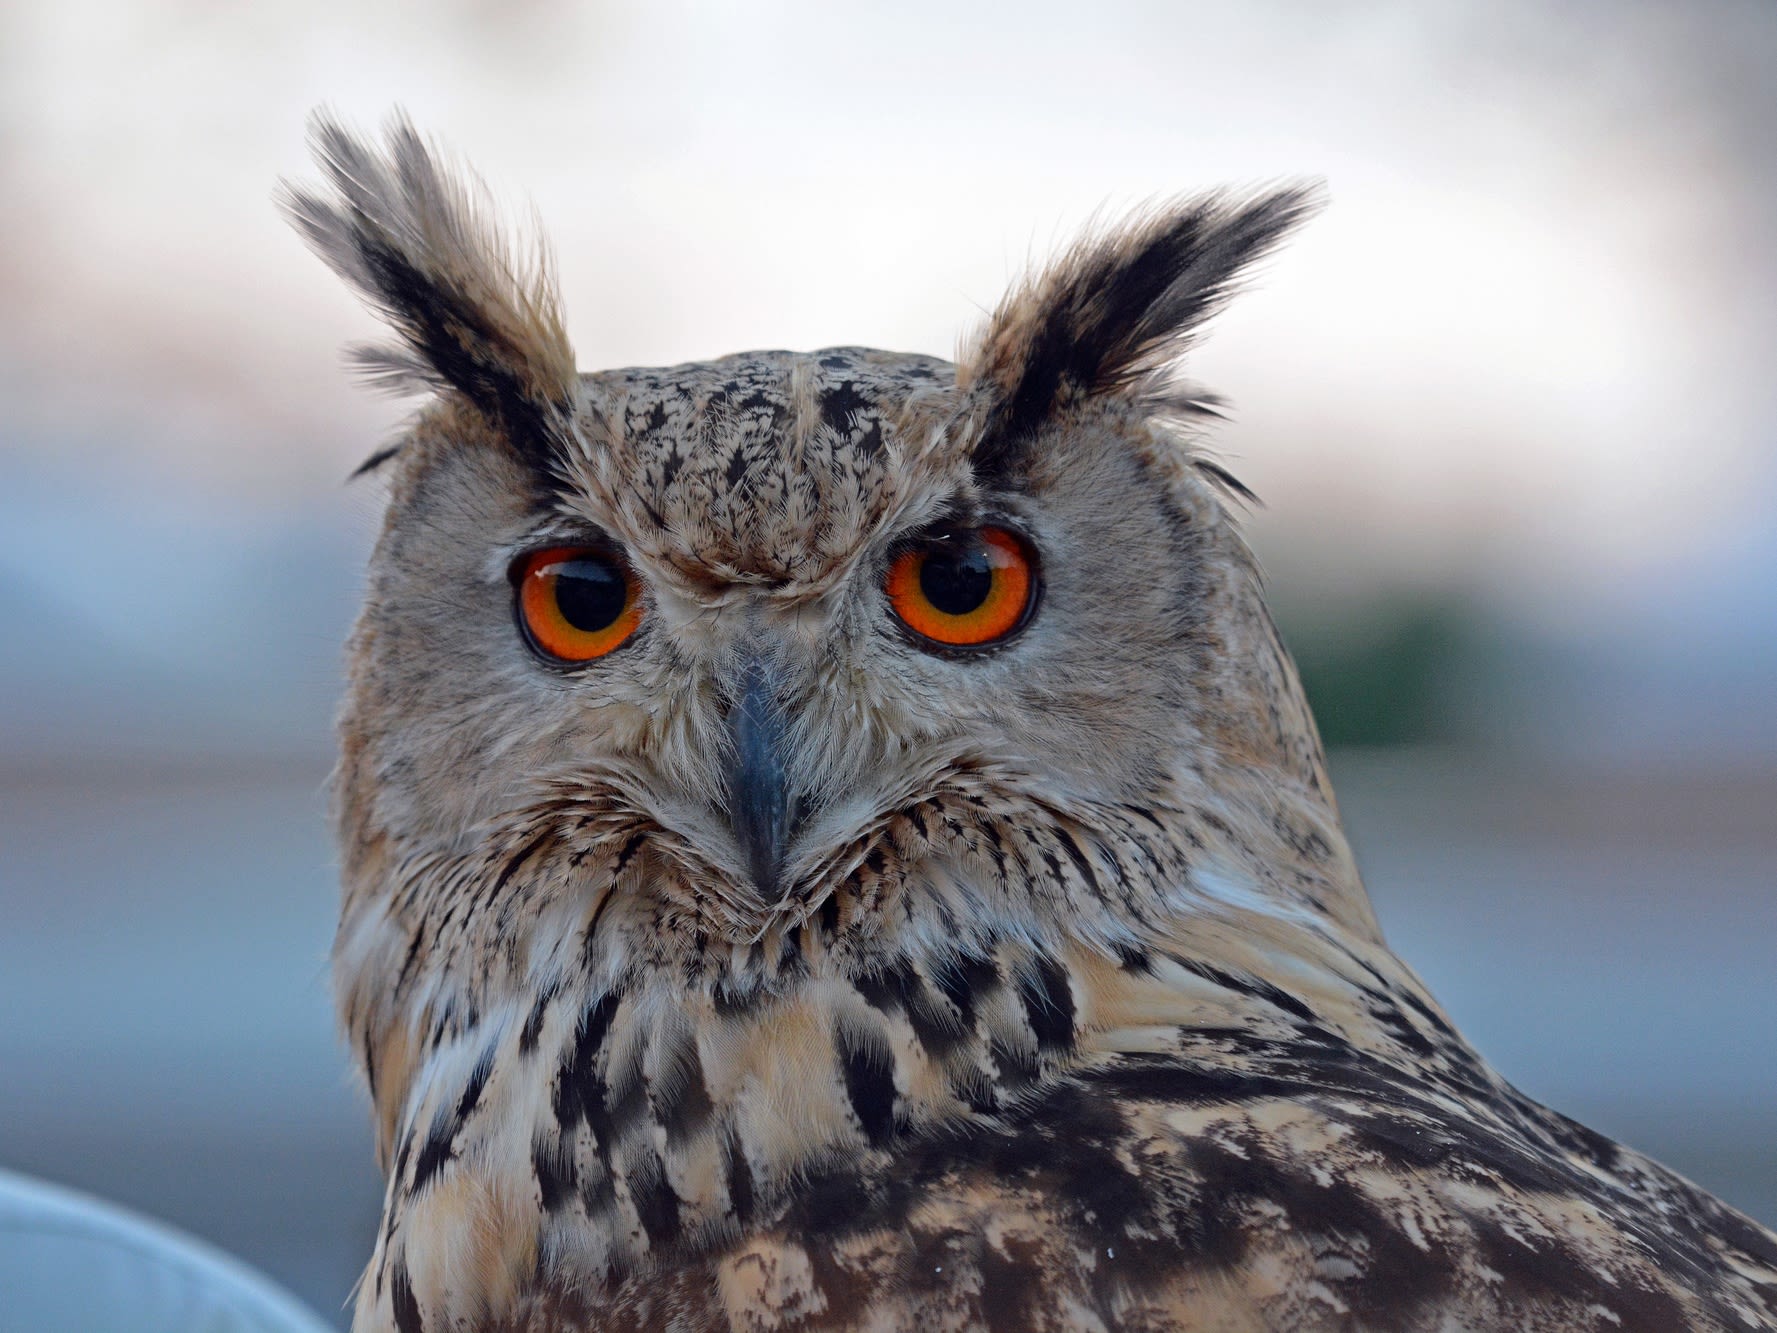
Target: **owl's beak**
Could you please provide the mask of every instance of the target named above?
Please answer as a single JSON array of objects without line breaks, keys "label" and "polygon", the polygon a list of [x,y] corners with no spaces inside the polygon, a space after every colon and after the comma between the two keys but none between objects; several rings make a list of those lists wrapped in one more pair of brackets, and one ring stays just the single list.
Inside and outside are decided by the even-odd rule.
[{"label": "owl's beak", "polygon": [[728,719],[733,747],[727,803],[729,821],[758,890],[768,902],[779,902],[787,886],[780,881],[795,822],[789,795],[786,719],[767,665],[755,657],[744,661],[738,682],[739,689]]}]

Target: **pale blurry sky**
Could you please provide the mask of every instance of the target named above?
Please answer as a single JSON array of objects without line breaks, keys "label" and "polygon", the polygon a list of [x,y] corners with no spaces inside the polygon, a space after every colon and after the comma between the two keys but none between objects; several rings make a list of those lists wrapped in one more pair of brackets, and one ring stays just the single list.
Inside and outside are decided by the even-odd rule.
[{"label": "pale blurry sky", "polygon": [[1481,586],[1558,617],[1611,605],[1678,565],[1696,585],[1745,574],[1741,550],[1777,550],[1777,397],[1767,368],[1777,344],[1777,164],[1767,135],[1777,119],[1777,4],[1413,3],[900,4],[863,9],[819,4],[306,3],[280,7],[189,0],[4,0],[0,29],[0,472],[204,508],[237,522],[291,502],[337,504],[337,481],[404,411],[350,384],[337,351],[374,327],[273,212],[274,178],[308,175],[303,118],[318,103],[372,126],[396,103],[475,163],[520,218],[533,202],[554,241],[582,366],[670,362],[751,347],[865,343],[944,353],[1030,258],[1050,252],[1092,214],[1205,185],[1326,177],[1334,204],[1230,313],[1195,362],[1196,375],[1236,404],[1218,444],[1270,503],[1259,544],[1299,582],[1421,581]]}]

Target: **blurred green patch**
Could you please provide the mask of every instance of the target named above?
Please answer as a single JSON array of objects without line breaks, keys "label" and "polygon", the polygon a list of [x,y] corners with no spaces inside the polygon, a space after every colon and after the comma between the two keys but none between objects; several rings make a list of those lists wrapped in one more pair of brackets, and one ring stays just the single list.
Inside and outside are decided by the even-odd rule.
[{"label": "blurred green patch", "polygon": [[1348,608],[1336,617],[1302,608],[1278,607],[1278,621],[1296,662],[1325,744],[1330,747],[1457,743],[1473,739],[1473,701],[1492,657],[1487,629],[1472,609],[1456,601],[1404,596]]}]

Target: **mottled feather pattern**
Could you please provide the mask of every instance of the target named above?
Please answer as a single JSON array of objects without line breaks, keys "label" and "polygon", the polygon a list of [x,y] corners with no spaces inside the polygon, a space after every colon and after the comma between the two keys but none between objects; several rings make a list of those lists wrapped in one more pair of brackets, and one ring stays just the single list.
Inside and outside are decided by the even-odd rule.
[{"label": "mottled feather pattern", "polygon": [[[334,959],[342,1017],[371,1094],[389,1189],[354,1323],[358,1330],[1106,1330],[1749,1330],[1777,1328],[1777,1238],[1661,1167],[1529,1101],[1495,1075],[1382,938],[1340,824],[1317,735],[1235,520],[1246,493],[1194,434],[1207,398],[1179,386],[1177,352],[1313,202],[1302,189],[1182,202],[1089,240],[1009,295],[958,362],[858,348],[752,353],[681,367],[576,374],[545,265],[524,269],[485,227],[485,210],[405,122],[379,147],[323,122],[318,137],[332,192],[292,194],[303,232],[389,319],[431,397],[386,463],[390,502],[355,636],[335,793],[345,892]],[[1039,555],[1036,611],[1012,639],[969,654],[940,652],[895,627],[882,579],[900,551],[990,523],[1017,530]],[[575,671],[537,661],[516,629],[509,571],[526,550],[584,543],[620,552],[647,605],[633,642]],[[775,712],[791,835],[769,883],[734,832],[734,715],[760,689]]]}]

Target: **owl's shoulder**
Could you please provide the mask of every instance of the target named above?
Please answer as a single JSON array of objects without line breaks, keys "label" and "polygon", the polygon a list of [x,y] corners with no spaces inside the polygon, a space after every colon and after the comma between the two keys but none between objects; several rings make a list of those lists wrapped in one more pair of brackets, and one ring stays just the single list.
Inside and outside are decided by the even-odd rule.
[{"label": "owl's shoulder", "polygon": [[[1237,1068],[1184,1055],[1117,1057],[1077,1071],[1007,1112],[964,1120],[855,1160],[817,1169],[743,1235],[696,1261],[628,1275],[600,1299],[600,1317],[624,1316],[638,1327],[1017,1330],[1318,1329],[1476,1327],[1560,1333],[1571,1331],[1777,1328],[1777,1240],[1657,1165],[1504,1089],[1491,1103],[1461,1100],[1386,1063],[1312,1041],[1254,1045]],[[574,1327],[568,1293],[537,1292],[518,1327]]]}]

